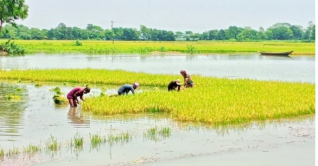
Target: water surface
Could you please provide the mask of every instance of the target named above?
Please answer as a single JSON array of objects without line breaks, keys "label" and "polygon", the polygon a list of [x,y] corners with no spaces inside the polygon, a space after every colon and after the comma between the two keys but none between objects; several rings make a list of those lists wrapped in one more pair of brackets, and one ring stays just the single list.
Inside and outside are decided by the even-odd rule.
[{"label": "water surface", "polygon": [[243,54],[219,55],[218,54],[210,55],[176,55],[164,56],[156,55],[152,56],[148,55],[117,55],[113,56],[109,55],[80,55],[69,54],[63,55],[55,54],[53,55],[38,54],[16,57],[8,57],[4,56],[0,57],[0,69],[41,69],[64,68],[82,68],[105,69],[120,69],[129,71],[153,73],[168,74],[178,74],[181,69],[187,70],[189,74],[199,74],[203,76],[208,76],[232,78],[244,78],[262,80],[273,80],[297,82],[306,82],[315,83],[315,57],[301,56],[291,57],[269,56],[261,56],[257,54],[251,54],[247,55]]},{"label": "water surface", "polygon": [[[269,161],[275,161],[277,165],[297,165],[301,163],[305,165],[313,165],[315,160],[314,154],[315,140],[315,121],[314,116],[307,116],[291,119],[286,119],[267,121],[257,121],[238,125],[212,126],[201,124],[177,122],[169,118],[169,115],[161,114],[129,114],[109,116],[95,116],[81,111],[80,107],[71,110],[68,105],[62,106],[55,105],[52,99],[54,92],[50,90],[59,86],[62,92],[66,93],[72,89],[73,85],[47,85],[39,87],[29,83],[1,83],[0,95],[5,97],[8,92],[13,93],[18,89],[22,99],[18,101],[9,101],[4,97],[0,98],[1,105],[0,110],[0,147],[7,151],[15,147],[22,149],[31,144],[42,148],[41,153],[31,154],[22,154],[15,156],[6,156],[0,161],[0,165],[59,165],[63,166],[72,165],[91,165],[95,166],[102,165],[165,165],[169,164],[190,166],[196,163],[207,166],[213,162],[223,165],[244,165],[248,164],[255,165],[274,165]],[[125,142],[114,144],[105,143],[93,148],[90,142],[90,134],[96,134],[106,137],[112,134],[127,133],[132,137]],[[171,135],[165,137],[161,136],[154,138],[143,135],[148,130],[155,127],[170,127]],[[46,150],[46,144],[51,136],[55,137],[62,147],[56,152]],[[84,140],[83,149],[73,149],[69,144],[76,134],[80,135]],[[92,92],[86,96],[99,95],[101,87],[92,87]],[[2,103],[15,103],[15,107],[3,107]]]}]

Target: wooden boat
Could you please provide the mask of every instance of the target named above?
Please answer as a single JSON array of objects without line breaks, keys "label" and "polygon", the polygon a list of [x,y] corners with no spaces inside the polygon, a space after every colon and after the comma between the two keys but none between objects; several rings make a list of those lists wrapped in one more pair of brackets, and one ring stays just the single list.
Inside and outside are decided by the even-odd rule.
[{"label": "wooden boat", "polygon": [[283,56],[287,56],[293,52],[294,51],[284,52],[260,52],[260,51],[258,52],[262,55],[272,55]]}]

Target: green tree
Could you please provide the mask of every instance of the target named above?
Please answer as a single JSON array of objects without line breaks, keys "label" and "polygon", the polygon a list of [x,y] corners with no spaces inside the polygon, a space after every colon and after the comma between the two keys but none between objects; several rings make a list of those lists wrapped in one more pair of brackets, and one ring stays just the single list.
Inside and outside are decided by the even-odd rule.
[{"label": "green tree", "polygon": [[225,31],[222,29],[218,31],[217,36],[217,40],[225,40],[226,38]]},{"label": "green tree", "polygon": [[6,23],[13,24],[11,25],[16,26],[15,21],[16,20],[20,19],[24,19],[27,17],[28,13],[28,6],[23,3],[26,1],[22,0],[0,0],[0,35],[1,33],[3,24]]},{"label": "green tree", "polygon": [[21,25],[19,25],[17,29],[18,31],[18,35],[20,39],[24,39],[27,40],[31,39],[31,35],[30,35],[31,33],[28,27]]},{"label": "green tree", "polygon": [[311,40],[315,40],[315,25],[313,25],[311,34],[310,38]]},{"label": "green tree", "polygon": [[303,36],[303,31],[301,26],[297,26],[293,25],[289,28],[293,33],[294,39],[298,40],[302,38],[301,37]]},{"label": "green tree", "polygon": [[211,30],[209,31],[208,32],[209,36],[209,40],[217,40],[218,34],[218,30]]},{"label": "green tree", "polygon": [[32,28],[30,29],[31,35],[31,39],[34,39],[39,40],[44,39],[44,35],[42,33],[40,29],[36,28]]}]

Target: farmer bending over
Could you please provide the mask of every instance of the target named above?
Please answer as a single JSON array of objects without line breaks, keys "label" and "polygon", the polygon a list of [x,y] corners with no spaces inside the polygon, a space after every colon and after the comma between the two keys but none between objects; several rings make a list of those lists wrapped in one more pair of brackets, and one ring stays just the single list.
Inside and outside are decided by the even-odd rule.
[{"label": "farmer bending over", "polygon": [[139,87],[139,83],[135,82],[137,83],[132,84],[134,85],[126,84],[120,87],[118,91],[118,95],[127,94],[128,94],[130,90],[134,95],[136,93],[133,91]]},{"label": "farmer bending over", "polygon": [[178,80],[174,80],[169,83],[168,87],[168,91],[171,91],[176,90],[177,86],[178,87],[178,91],[180,91],[180,85],[181,87],[180,79],[176,79]]},{"label": "farmer bending over", "polygon": [[191,88],[194,87],[194,83],[189,74],[186,74],[188,73],[184,70],[181,70],[180,72],[181,74],[184,78],[184,85],[186,88],[191,87]]},{"label": "farmer bending over", "polygon": [[90,91],[90,89],[87,85],[85,88],[81,87],[77,87],[72,89],[67,95],[67,99],[69,100],[69,103],[71,107],[77,107],[77,104],[79,104],[79,102],[77,98],[78,97],[80,97],[81,100],[84,101],[84,99],[83,95],[89,93]]}]

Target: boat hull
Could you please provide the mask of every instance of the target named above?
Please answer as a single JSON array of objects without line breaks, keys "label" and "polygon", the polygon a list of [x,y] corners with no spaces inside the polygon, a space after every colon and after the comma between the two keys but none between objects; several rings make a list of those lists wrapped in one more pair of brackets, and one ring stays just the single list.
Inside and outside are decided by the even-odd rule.
[{"label": "boat hull", "polygon": [[283,56],[287,56],[293,52],[294,51],[291,51],[287,52],[258,52],[262,55],[272,55]]}]

